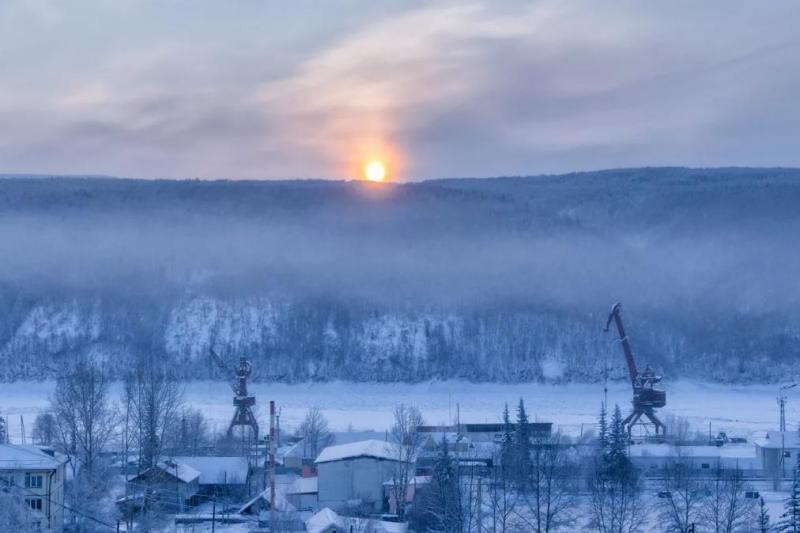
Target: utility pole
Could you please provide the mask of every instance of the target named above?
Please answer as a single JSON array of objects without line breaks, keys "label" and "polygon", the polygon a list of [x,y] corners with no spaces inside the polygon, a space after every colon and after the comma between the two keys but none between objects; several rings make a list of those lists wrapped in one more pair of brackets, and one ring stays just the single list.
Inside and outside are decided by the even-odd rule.
[{"label": "utility pole", "polygon": [[777,398],[780,410],[780,414],[779,429],[782,433],[786,431],[785,413],[785,407],[787,399],[786,390],[796,387],[799,383],[793,383],[784,385],[779,388],[779,393]]},{"label": "utility pole", "polygon": [[270,408],[270,437],[269,441],[270,463],[270,531],[275,532],[275,499],[276,494],[275,485],[275,466],[276,444],[276,425],[275,402],[271,400],[269,404]]},{"label": "utility pole", "polygon": [[785,411],[787,396],[786,391],[797,386],[799,384],[795,382],[790,384],[783,385],[779,387],[779,391],[777,399],[779,406],[780,414],[779,425],[779,429],[781,436],[781,455],[780,459],[781,467],[781,474],[782,478],[785,477],[785,434],[786,430]]}]

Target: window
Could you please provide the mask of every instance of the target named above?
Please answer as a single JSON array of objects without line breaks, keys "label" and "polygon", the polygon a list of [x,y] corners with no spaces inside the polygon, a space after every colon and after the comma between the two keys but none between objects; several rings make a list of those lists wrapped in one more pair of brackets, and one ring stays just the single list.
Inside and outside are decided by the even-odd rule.
[{"label": "window", "polygon": [[708,469],[710,468],[710,464],[708,463],[702,463],[701,465],[701,469]]},{"label": "window", "polygon": [[6,487],[10,487],[15,486],[15,479],[13,474],[0,474],[0,488]]},{"label": "window", "polygon": [[42,488],[43,484],[43,475],[37,474],[25,473],[25,488]]},{"label": "window", "polygon": [[42,511],[43,507],[43,500],[40,498],[27,498],[25,501],[30,507],[33,510],[38,511]]}]

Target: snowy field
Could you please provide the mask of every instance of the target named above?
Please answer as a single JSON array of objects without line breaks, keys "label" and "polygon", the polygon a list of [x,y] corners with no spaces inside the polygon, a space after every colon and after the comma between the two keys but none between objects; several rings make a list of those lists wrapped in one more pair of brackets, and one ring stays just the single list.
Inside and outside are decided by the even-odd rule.
[{"label": "snowy field", "polygon": [[[383,430],[391,425],[392,407],[401,401],[420,407],[428,423],[439,424],[455,418],[459,408],[462,422],[498,422],[505,402],[513,408],[522,396],[533,420],[554,422],[565,433],[575,435],[593,426],[602,398],[602,385],[594,384],[547,385],[543,384],[481,384],[449,381],[417,384],[389,384],[340,382],[299,384],[255,384],[250,387],[257,398],[257,417],[266,425],[268,400],[274,400],[281,411],[281,425],[284,431],[293,429],[310,406],[318,406],[328,419],[332,429],[343,430],[349,428]],[[667,408],[660,411],[688,417],[695,428],[716,433],[721,430],[737,435],[776,427],[778,420],[775,385],[728,386],[687,381],[667,383]],[[20,414],[24,420],[26,432],[30,434],[36,414],[45,407],[54,386],[53,382],[19,382],[0,385],[0,411],[9,418],[11,440],[18,443],[20,437]],[[223,429],[232,413],[231,392],[224,382],[192,382],[185,385],[186,404],[201,410],[217,429]],[[609,384],[609,403],[618,403],[624,410],[628,408],[630,391],[626,383]],[[794,425],[799,410],[790,396],[786,418]],[[117,396],[122,387],[115,385],[113,393]]]}]

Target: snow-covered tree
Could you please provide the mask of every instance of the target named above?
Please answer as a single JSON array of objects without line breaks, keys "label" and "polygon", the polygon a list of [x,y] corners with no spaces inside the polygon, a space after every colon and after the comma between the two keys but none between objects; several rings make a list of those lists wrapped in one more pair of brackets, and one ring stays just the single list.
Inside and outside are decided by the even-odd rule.
[{"label": "snow-covered tree", "polygon": [[790,533],[800,533],[800,455],[798,455],[797,461],[793,473],[793,477],[791,490],[784,503],[784,511],[781,516],[775,527],[775,531]]}]

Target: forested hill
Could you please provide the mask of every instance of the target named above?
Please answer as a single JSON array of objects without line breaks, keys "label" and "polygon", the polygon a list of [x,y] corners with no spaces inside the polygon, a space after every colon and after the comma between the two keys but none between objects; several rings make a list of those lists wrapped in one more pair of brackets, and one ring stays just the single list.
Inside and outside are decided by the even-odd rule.
[{"label": "forested hill", "polygon": [[724,381],[772,381],[796,374],[800,353],[800,170],[655,168],[607,171],[551,176],[443,180],[379,186],[353,182],[309,181],[140,181],[98,177],[79,178],[6,176],[0,184],[0,381],[47,377],[81,353],[100,359],[118,376],[139,355],[153,352],[173,362],[186,378],[220,377],[207,356],[209,346],[231,360],[240,354],[250,356],[258,379],[301,380],[419,380],[454,378],[477,380],[598,380],[607,363],[618,377],[624,372],[619,346],[602,329],[610,305],[620,299],[633,346],[642,363],[648,361],[669,377],[685,376]]}]

